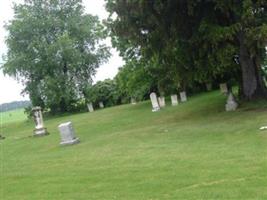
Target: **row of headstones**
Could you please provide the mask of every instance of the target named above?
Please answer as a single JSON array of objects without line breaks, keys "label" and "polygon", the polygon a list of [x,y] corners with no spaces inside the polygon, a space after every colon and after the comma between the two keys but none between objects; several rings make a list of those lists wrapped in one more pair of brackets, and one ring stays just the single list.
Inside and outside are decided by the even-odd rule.
[{"label": "row of headstones", "polygon": [[[166,106],[165,99],[166,98],[161,96],[159,97],[158,98],[155,92],[153,92],[150,94],[150,98],[152,106],[152,112],[155,112],[160,110],[160,108],[162,108]],[[173,94],[172,96],[171,94],[171,102],[172,106],[177,106],[179,103],[177,94]],[[186,102],[187,100],[187,96],[185,91],[181,92],[180,93],[180,98],[181,102]]]},{"label": "row of headstones", "polygon": [[[238,105],[231,90],[229,90],[227,85],[226,83],[222,83],[221,85],[220,83],[220,90],[222,94],[227,95],[227,100],[225,106],[225,110],[228,111],[234,111],[237,109]],[[152,112],[155,112],[161,110],[159,109],[165,107],[165,97],[157,97],[156,93],[152,92],[150,95],[150,98],[152,106]],[[171,102],[173,106],[175,106],[179,104],[178,98],[176,94],[172,95],[171,96]],[[180,96],[181,102],[186,102],[187,100],[187,96],[185,91],[181,92],[180,91]],[[210,87],[211,89],[211,86]]]},{"label": "row of headstones", "polygon": [[[80,142],[79,138],[75,137],[75,132],[73,128],[73,126],[71,122],[67,122],[59,125],[58,128],[60,133],[61,139],[60,145],[70,145],[75,144]],[[49,134],[46,128],[45,128],[42,114],[41,107],[34,107],[32,110],[35,123],[34,136],[42,136],[47,135]]]},{"label": "row of headstones", "polygon": [[[88,111],[90,112],[94,112],[94,108],[92,103],[91,102],[87,104]],[[102,108],[100,109],[104,108],[104,104],[101,100],[101,102],[99,102],[99,108]]]}]

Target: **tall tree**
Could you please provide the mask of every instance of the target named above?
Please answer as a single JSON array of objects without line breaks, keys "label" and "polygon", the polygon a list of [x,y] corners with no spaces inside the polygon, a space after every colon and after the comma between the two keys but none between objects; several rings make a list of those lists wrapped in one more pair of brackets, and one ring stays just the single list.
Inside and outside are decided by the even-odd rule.
[{"label": "tall tree", "polygon": [[25,0],[24,4],[14,5],[15,17],[5,26],[9,33],[6,41],[8,48],[8,52],[6,56],[6,62],[3,67],[5,73],[15,77],[23,82],[25,86],[24,92],[29,94],[33,104],[44,106],[54,112],[63,112],[71,110],[71,106],[77,99],[81,98],[87,85],[91,83],[91,78],[95,73],[96,68],[102,63],[106,61],[110,54],[107,47],[99,42],[106,37],[103,27],[96,16],[85,14],[82,4],[82,0]]},{"label": "tall tree", "polygon": [[[263,83],[261,66],[266,55],[264,48],[266,44],[267,32],[267,1],[263,0],[229,0],[223,1],[219,0],[201,1],[187,0],[168,0],[164,1],[160,0],[145,1],[141,0],[132,1],[114,0],[107,0],[107,9],[112,14],[108,22],[113,36],[114,45],[129,59],[129,52],[139,52],[139,56],[146,57],[149,63],[152,58],[157,58],[158,66],[165,69],[165,73],[170,72],[172,79],[179,84],[182,88],[194,81],[207,82],[217,77],[235,78],[240,82],[240,86],[243,97],[249,100],[260,97],[267,97],[266,87]],[[239,60],[238,64],[234,62],[234,56],[238,56]],[[159,78],[163,73],[159,73]]]}]

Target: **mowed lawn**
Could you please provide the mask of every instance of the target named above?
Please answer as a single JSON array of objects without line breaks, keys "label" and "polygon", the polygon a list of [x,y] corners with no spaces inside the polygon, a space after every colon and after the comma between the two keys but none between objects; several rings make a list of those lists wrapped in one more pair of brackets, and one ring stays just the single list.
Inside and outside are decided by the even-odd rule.
[{"label": "mowed lawn", "polygon": [[27,119],[27,117],[24,113],[24,109],[17,109],[19,110],[15,110],[4,112],[0,112],[0,123],[3,124],[9,123],[12,122],[19,122]]},{"label": "mowed lawn", "polygon": [[[169,101],[167,107],[156,113],[152,113],[150,102],[143,102],[136,105],[125,105],[99,110],[93,113],[85,113],[47,119],[45,123],[51,135],[39,138],[30,137],[34,127],[33,122],[22,120],[3,124],[1,132],[6,136],[5,140],[0,141],[1,153],[0,199],[7,200],[113,200],[149,200],[180,199],[267,199],[267,131],[259,131],[260,126],[267,125],[267,103],[261,103],[257,105],[243,105],[237,112],[224,112],[225,97],[217,91],[190,97],[188,102],[175,107],[170,106]],[[81,140],[81,144],[65,147],[59,147],[60,138],[57,127],[61,122],[72,121],[77,135]]]}]

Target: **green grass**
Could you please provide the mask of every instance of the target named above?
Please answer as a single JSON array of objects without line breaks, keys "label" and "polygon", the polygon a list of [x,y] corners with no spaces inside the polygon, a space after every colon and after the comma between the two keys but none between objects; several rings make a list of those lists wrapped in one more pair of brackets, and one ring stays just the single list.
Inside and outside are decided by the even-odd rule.
[{"label": "green grass", "polygon": [[[49,136],[38,138],[31,137],[34,123],[24,120],[3,124],[2,131],[7,139],[0,141],[1,155],[0,199],[7,200],[89,200],[129,200],[200,199],[267,199],[267,131],[259,131],[259,127],[267,124],[267,117],[266,106],[260,102],[259,106],[251,105],[243,105],[237,112],[224,112],[224,106],[225,98],[216,91],[191,97],[188,102],[175,107],[168,106],[159,112],[152,114],[150,102],[145,102],[134,105],[126,105],[109,108],[92,113],[86,113],[49,119],[44,122],[50,133]],[[81,144],[67,147],[59,147],[60,138],[57,127],[61,122],[69,121],[73,122],[77,135],[81,140]]]},{"label": "green grass", "polygon": [[0,123],[3,124],[14,122],[23,121],[23,120],[27,120],[27,116],[24,113],[24,109],[17,109],[19,110],[15,110],[4,112],[0,112]]}]

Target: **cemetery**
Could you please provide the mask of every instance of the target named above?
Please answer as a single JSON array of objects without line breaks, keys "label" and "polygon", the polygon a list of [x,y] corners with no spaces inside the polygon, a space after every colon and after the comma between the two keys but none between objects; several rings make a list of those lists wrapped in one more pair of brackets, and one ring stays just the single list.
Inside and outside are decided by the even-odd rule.
[{"label": "cemetery", "polygon": [[[190,97],[186,103],[171,107],[171,99],[167,99],[165,108],[157,112],[151,112],[151,101],[139,102],[135,105],[129,104],[98,110],[92,113],[84,113],[44,119],[44,124],[50,134],[43,137],[32,137],[32,131],[35,126],[34,121],[19,117],[15,122],[3,119],[2,132],[6,136],[5,140],[0,140],[1,149],[5,149],[0,155],[1,165],[4,173],[1,173],[1,193],[5,195],[5,200],[22,199],[32,200],[39,199],[109,199],[113,197],[117,199],[213,199],[219,198],[224,199],[264,199],[267,195],[264,189],[266,184],[266,170],[267,136],[266,131],[260,131],[259,127],[266,125],[267,112],[259,112],[258,109],[266,109],[266,103],[258,102],[257,106],[248,104],[242,105],[234,112],[226,112],[224,106],[227,98],[217,90],[207,93]],[[67,135],[67,140],[72,141],[79,137],[80,143],[71,146],[59,145],[64,139],[60,132],[72,130],[68,121],[71,121],[75,135]],[[61,123],[66,130],[58,130]]]},{"label": "cemetery", "polygon": [[0,64],[0,200],[178,200],[211,200],[215,199],[252,200],[267,199],[267,16],[267,0],[226,1],[142,0],[13,0],[0,2],[0,41],[1,45]]}]

